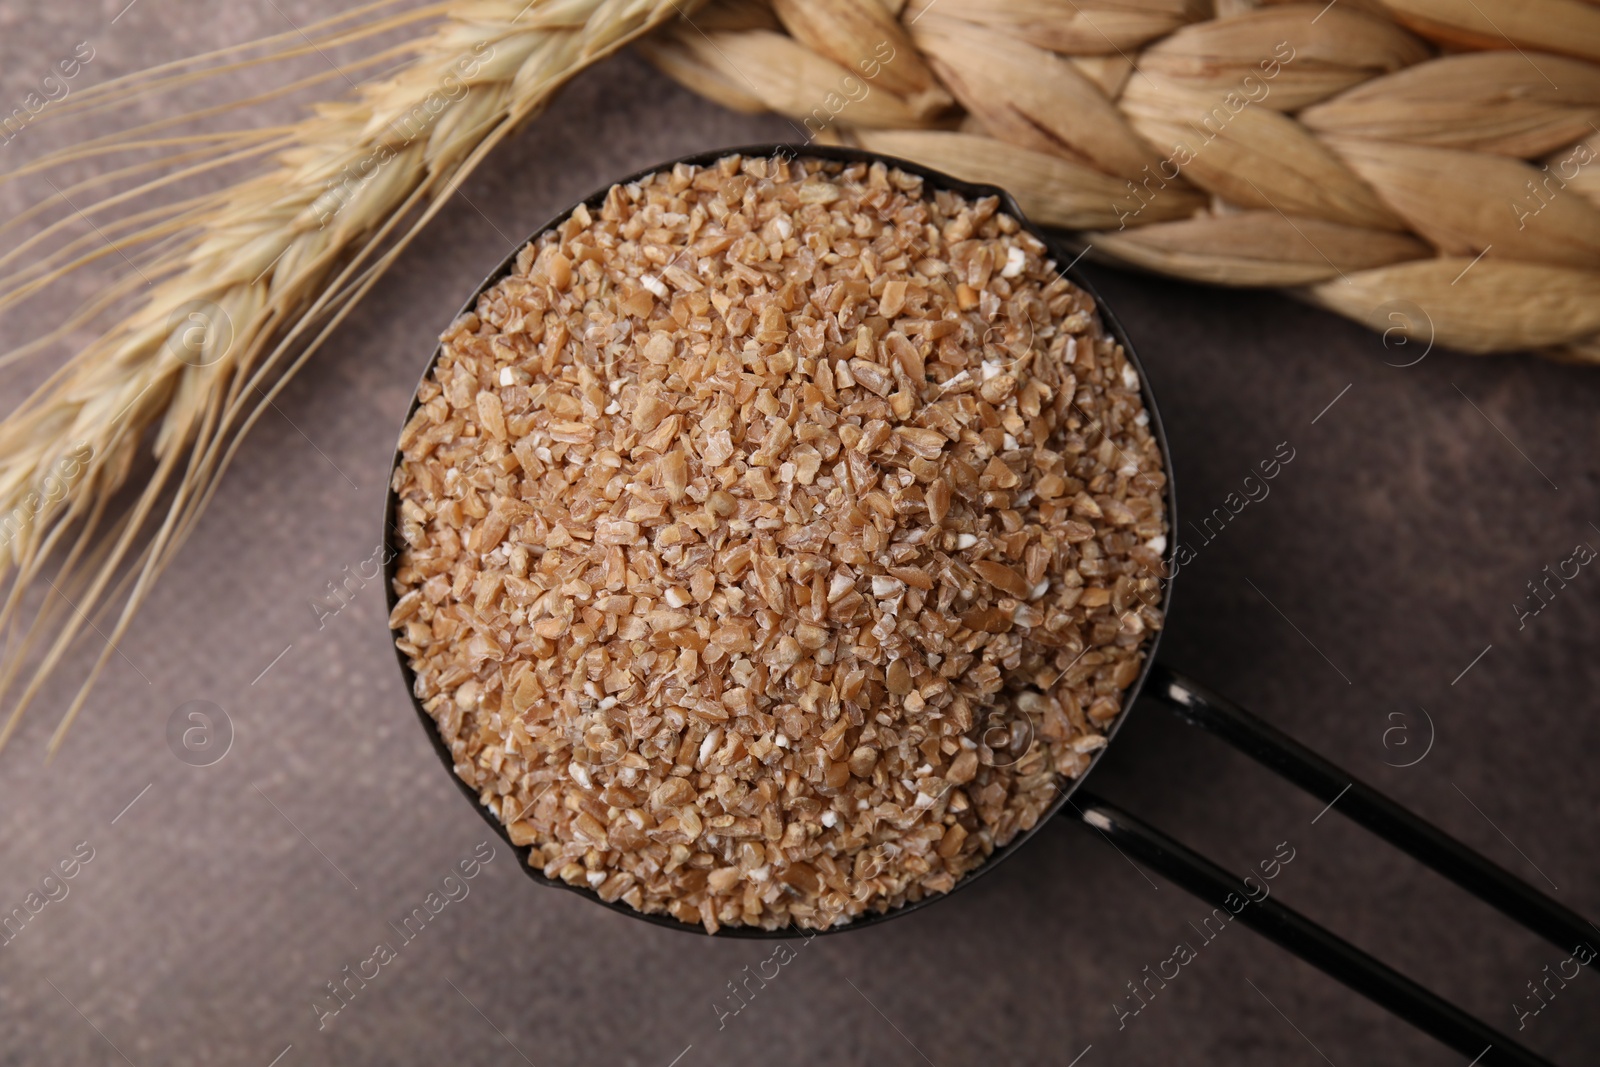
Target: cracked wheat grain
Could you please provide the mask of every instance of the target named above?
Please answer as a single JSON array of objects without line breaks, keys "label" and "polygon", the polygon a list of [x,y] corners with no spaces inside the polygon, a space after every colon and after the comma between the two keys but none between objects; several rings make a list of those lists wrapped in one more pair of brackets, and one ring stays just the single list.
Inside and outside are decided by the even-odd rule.
[{"label": "cracked wheat grain", "polygon": [[599,211],[581,207],[522,251],[512,272],[450,328],[400,441],[397,600],[390,623],[456,767],[545,874],[692,924],[826,927],[943,891],[1040,818],[1058,794],[1056,779],[1085,771],[1158,629],[1165,476],[1132,369],[1083,292],[1057,275],[1044,247],[988,198],[974,202],[882,165],[731,157],[705,168],[680,167],[610,191]]}]

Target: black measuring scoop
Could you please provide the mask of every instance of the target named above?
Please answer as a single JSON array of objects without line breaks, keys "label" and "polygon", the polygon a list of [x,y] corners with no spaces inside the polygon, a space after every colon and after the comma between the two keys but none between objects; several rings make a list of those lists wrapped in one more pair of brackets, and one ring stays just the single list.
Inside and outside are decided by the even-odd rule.
[{"label": "black measuring scoop", "polygon": [[[1484,1067],[1551,1067],[1549,1062],[1270,896],[1258,900],[1246,881],[1083,787],[1105,752],[1103,747],[1080,777],[1064,784],[1048,813],[956,883],[951,893],[930,896],[817,932],[840,933],[874,926],[936,904],[990,872],[1033,839],[1050,818],[1069,807],[1071,817],[1212,906],[1225,908],[1244,924]],[[1108,732],[1108,747],[1140,696],[1150,697],[1183,720],[1219,738],[1405,852],[1564,951],[1594,945],[1589,933],[1599,928],[1239,706],[1155,660],[1160,631],[1152,636],[1142,672],[1125,693],[1122,711]],[[1051,251],[1058,264],[1075,262],[1056,238],[1027,221],[1013,198],[1002,189],[962,181],[921,165],[875,153],[849,148],[771,144],[725,149],[670,161],[619,180],[623,185],[679,165],[708,166],[729,155],[805,157],[848,163],[882,163],[922,177],[928,189],[946,189],[970,199],[998,197],[1002,208]],[[403,653],[398,658],[414,708],[444,766],[476,810],[521,860],[522,869],[538,883],[575,892],[629,917],[688,932],[704,933],[703,927],[602,900],[592,888],[551,879],[526,863],[528,848],[513,845],[505,825],[481,804],[474,788],[454,774],[454,759],[415,692],[415,676]],[[1168,473],[1168,528],[1178,528],[1174,468],[1156,402],[1127,333],[1084,278],[1070,265],[1064,275],[1094,299],[1107,334],[1118,342],[1141,380],[1143,401]],[[399,502],[391,480],[384,513],[388,562],[385,573],[389,610],[396,605],[394,576],[401,545],[395,519]],[[480,296],[510,274],[525,240],[482,283],[463,304],[461,315],[474,309]],[[798,936],[795,930],[728,925],[716,937],[783,938]],[[1176,573],[1162,582],[1162,613],[1169,609]],[[611,185],[581,202],[598,212]],[[573,206],[529,237],[534,240],[570,216]],[[422,376],[425,382],[441,350],[436,348]],[[407,422],[419,405],[414,395]]]}]

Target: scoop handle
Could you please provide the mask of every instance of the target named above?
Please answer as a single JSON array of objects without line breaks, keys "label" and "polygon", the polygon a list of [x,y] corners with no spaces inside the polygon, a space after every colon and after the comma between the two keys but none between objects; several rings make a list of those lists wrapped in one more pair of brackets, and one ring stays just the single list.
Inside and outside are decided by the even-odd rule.
[{"label": "scoop handle", "polygon": [[1082,823],[1101,834],[1128,857],[1147,866],[1337,980],[1465,1056],[1472,1057],[1472,1067],[1556,1067],[1552,1063],[1446,1001],[1359,948],[1269,896],[1257,900],[1262,888],[1254,889],[1228,871],[1156,829],[1082,789],[1074,797]]},{"label": "scoop handle", "polygon": [[[1183,721],[1207,731],[1328,805],[1317,818],[1336,811],[1397,847],[1565,952],[1596,954],[1600,928],[1230,700],[1160,663],[1154,664],[1143,694],[1160,702]],[[1083,824],[1095,830],[1129,857],[1144,864],[1427,1033],[1470,1058],[1473,1065],[1550,1065],[1548,1061],[1368,954],[1136,817],[1082,789],[1071,803]]]},{"label": "scoop handle", "polygon": [[1331,810],[1361,825],[1565,952],[1600,941],[1600,929],[1569,909],[1245,709],[1160,663],[1154,666],[1143,694],[1163,703],[1182,720],[1203,729],[1330,806]]}]

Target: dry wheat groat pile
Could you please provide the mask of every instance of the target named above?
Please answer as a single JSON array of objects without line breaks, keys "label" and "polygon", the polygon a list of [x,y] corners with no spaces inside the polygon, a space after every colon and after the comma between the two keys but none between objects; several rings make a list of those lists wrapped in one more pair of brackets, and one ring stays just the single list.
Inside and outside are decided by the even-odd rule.
[{"label": "dry wheat groat pile", "polygon": [[1084,293],[1058,276],[1042,245],[988,199],[972,202],[885,166],[733,157],[612,188],[601,210],[580,209],[521,253],[513,272],[452,327],[400,443],[398,603],[390,621],[457,767],[547,874],[691,923],[826,926],[943,891],[1040,817],[1057,795],[1056,776],[1081,774],[1140,668],[1144,642],[1158,626],[1165,476],[1133,372]]}]

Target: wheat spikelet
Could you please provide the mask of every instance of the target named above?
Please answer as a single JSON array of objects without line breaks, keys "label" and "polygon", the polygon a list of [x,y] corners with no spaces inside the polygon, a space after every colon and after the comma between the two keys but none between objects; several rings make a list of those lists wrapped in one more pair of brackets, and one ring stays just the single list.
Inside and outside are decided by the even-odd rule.
[{"label": "wheat spikelet", "polygon": [[[86,625],[105,638],[102,652],[51,741],[57,745],[147,592],[198,516],[242,436],[282,386],[491,147],[532,114],[574,73],[681,9],[666,0],[475,0],[416,10],[353,27],[343,15],[285,39],[277,57],[374,34],[408,21],[426,27],[402,52],[406,66],[291,126],[241,136],[169,139],[196,167],[271,151],[276,165],[231,187],[100,226],[100,243],[76,243],[0,281],[0,308],[15,303],[70,271],[97,260],[122,258],[132,270],[99,304],[123,303],[127,311],[0,423],[1,573],[10,577],[0,625],[16,628],[27,588],[42,577],[56,590],[0,667],[0,690],[14,697],[0,740],[7,739],[39,687]],[[158,71],[103,87],[72,102],[80,112],[121,105],[129,92],[186,83],[195,71]],[[128,512],[105,522],[104,504],[129,475],[142,443],[153,429],[156,464]],[[42,160],[25,170],[41,171],[87,154],[145,144],[170,119]],[[65,565],[52,580],[42,568],[58,548],[67,551]],[[84,210],[87,218],[128,198],[120,193]],[[22,671],[40,644],[31,676]],[[110,622],[89,621],[109,608]]]},{"label": "wheat spikelet", "polygon": [[[1404,299],[1422,310],[1414,325],[1468,352],[1537,348],[1556,357],[1595,363],[1600,344],[1590,306],[1600,271],[1600,8],[1575,0],[1348,0],[1331,4],[1214,0],[880,0],[876,21],[846,16],[874,0],[809,0],[806,19],[836,29],[822,47],[831,71],[779,95],[729,62],[745,37],[760,32],[770,56],[815,46],[786,3],[776,5],[778,26],[757,0],[724,0],[709,12],[721,25],[714,44],[683,20],[640,45],[659,66],[694,89],[805,120],[828,119],[823,136],[906,157],[967,178],[1005,186],[1042,222],[1072,229],[1094,257],[1217,285],[1282,286],[1380,330],[1395,327],[1384,307]],[[913,70],[931,69],[957,104],[943,113],[921,113],[916,128],[875,119],[903,89],[891,79],[873,78],[862,106],[841,100],[836,69],[855,69],[887,39],[897,48],[909,38]],[[881,20],[892,13],[905,32],[891,38]]]}]

